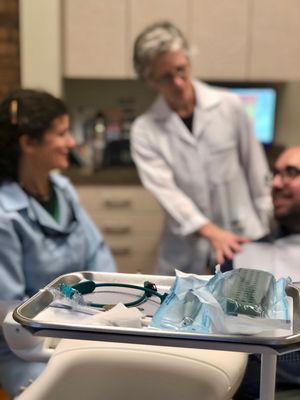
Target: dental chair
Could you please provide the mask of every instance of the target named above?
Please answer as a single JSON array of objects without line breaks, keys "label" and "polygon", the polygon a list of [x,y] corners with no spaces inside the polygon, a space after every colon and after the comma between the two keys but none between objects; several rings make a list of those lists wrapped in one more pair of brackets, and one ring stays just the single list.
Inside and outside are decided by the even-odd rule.
[{"label": "dental chair", "polygon": [[238,388],[245,372],[248,356],[244,353],[148,345],[68,339],[57,339],[36,337],[14,320],[10,311],[5,317],[2,327],[5,338],[12,351],[19,357],[28,361],[48,362],[46,367],[40,376],[18,396],[16,400],[94,400],[98,399],[109,400],[117,400],[125,398],[131,400],[153,400],[158,399],[187,400],[230,400]]},{"label": "dental chair", "polygon": [[235,393],[243,377],[247,361],[247,355],[243,353],[159,346],[63,339],[59,342],[44,371],[18,398],[18,400],[63,400],[67,399],[78,400],[94,400],[98,399],[109,400],[117,400],[125,398],[132,400],[151,400],[155,399],[190,400],[230,400]]}]

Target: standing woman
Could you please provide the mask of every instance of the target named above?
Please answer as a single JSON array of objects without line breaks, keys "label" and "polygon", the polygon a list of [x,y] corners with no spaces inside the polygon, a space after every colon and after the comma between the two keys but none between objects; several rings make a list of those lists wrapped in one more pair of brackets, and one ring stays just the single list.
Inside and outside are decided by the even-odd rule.
[{"label": "standing woman", "polygon": [[241,250],[240,245],[249,239],[259,238],[268,232],[268,219],[271,209],[269,170],[262,149],[253,134],[251,126],[239,98],[228,91],[212,87],[203,82],[192,79],[188,43],[178,28],[169,22],[159,22],[148,27],[137,37],[134,47],[134,66],[138,76],[158,93],[157,98],[150,108],[133,123],[131,135],[132,155],[143,183],[156,197],[165,211],[165,227],[159,250],[158,272],[165,274],[174,274],[175,266],[187,272],[205,273],[211,259],[220,263],[224,263],[224,258],[232,259],[235,253]]},{"label": "standing woman", "polygon": [[[76,145],[69,129],[69,116],[66,108],[62,101],[45,92],[21,89],[8,96],[0,105],[0,317],[2,322],[7,312],[19,302],[31,296],[59,275],[84,270],[114,272],[116,268],[110,252],[98,230],[81,207],[74,190],[68,179],[50,171],[57,169],[65,170],[69,164],[69,152]],[[27,385],[29,379],[35,379],[45,366],[41,363],[31,363],[21,360],[11,352],[2,336],[0,336],[0,385],[12,396],[17,396],[20,386]]]}]

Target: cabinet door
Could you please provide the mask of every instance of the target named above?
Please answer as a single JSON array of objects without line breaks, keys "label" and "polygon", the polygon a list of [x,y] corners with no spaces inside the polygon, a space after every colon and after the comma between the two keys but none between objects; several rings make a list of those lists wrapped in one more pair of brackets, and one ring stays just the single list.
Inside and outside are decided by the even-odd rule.
[{"label": "cabinet door", "polygon": [[127,34],[127,0],[84,0],[64,0],[64,76],[70,78],[119,78],[125,76],[125,57],[127,41],[126,32]]},{"label": "cabinet door", "polygon": [[253,8],[253,17],[251,33],[252,47],[250,69],[250,75],[251,79],[268,80],[290,80],[295,79],[299,80],[300,76],[300,0],[252,0]]},{"label": "cabinet door", "polygon": [[182,30],[185,35],[188,35],[188,7],[189,3],[188,0],[134,0],[129,0],[130,29],[129,32],[129,46],[128,53],[130,57],[127,57],[127,64],[129,75],[134,76],[132,64],[132,54],[134,41],[139,33],[147,26],[155,22],[166,20],[172,22]]},{"label": "cabinet door", "polygon": [[238,80],[246,78],[246,70],[248,43],[248,22],[249,0],[190,0],[192,5],[190,19],[191,41],[192,49],[194,53],[192,60],[194,75],[200,78],[222,80],[228,79],[233,80]]},{"label": "cabinet door", "polygon": [[157,249],[159,243],[163,221],[163,213],[155,198],[141,186],[116,186],[78,185],[76,189],[81,202],[96,225],[100,229],[112,252],[119,272],[134,273],[138,272],[147,273],[155,273],[154,266],[156,265]]}]

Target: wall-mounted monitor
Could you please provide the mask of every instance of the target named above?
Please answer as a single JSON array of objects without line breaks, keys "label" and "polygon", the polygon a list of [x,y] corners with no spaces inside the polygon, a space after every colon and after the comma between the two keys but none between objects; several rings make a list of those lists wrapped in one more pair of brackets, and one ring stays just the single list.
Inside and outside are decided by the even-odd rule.
[{"label": "wall-mounted monitor", "polygon": [[253,123],[255,134],[259,142],[267,146],[273,142],[275,133],[276,104],[276,91],[272,88],[262,87],[254,88],[231,88],[229,90],[234,92],[240,96],[245,106],[246,111]]}]

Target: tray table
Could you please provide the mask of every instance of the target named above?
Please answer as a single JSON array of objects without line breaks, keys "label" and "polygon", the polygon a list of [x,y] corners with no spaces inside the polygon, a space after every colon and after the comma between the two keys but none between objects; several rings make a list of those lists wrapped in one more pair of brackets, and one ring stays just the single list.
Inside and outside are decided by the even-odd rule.
[{"label": "tray table", "polygon": [[[162,330],[156,330],[146,327],[140,329],[123,327],[90,325],[86,323],[84,319],[68,320],[64,318],[50,318],[46,312],[54,299],[53,292],[62,282],[70,286],[86,279],[106,283],[124,283],[138,285],[143,285],[144,281],[150,281],[156,284],[157,290],[161,293],[167,292],[176,277],[135,274],[78,272],[60,276],[16,308],[13,314],[14,319],[36,336],[117,342],[141,344],[222,350],[250,353],[258,353],[262,354],[261,375],[260,400],[273,400],[274,398],[277,356],[300,349],[300,292],[297,286],[291,284],[287,286],[286,292],[293,300],[293,331],[286,336],[281,336],[211,334],[188,332],[181,332]],[[143,304],[144,312],[152,316],[159,304],[159,299],[152,297],[147,302]],[[119,292],[109,293],[118,302]],[[203,279],[209,279],[211,276],[203,276]],[[124,294],[130,297],[131,293]],[[93,302],[98,300],[93,297]],[[97,296],[96,292],[92,296]]]}]

